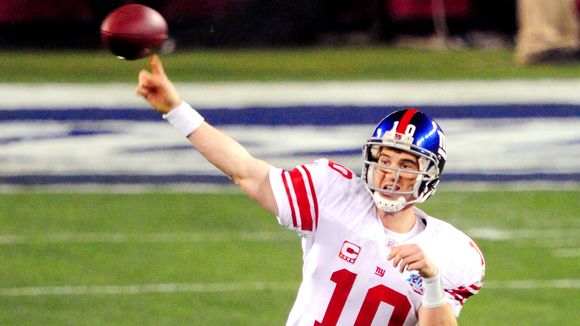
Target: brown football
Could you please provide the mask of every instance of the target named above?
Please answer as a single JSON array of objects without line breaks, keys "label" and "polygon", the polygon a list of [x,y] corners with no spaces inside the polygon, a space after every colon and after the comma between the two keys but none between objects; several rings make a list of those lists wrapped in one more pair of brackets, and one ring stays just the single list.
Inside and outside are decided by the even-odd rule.
[{"label": "brown football", "polygon": [[136,60],[161,51],[169,38],[167,22],[160,13],[149,7],[138,4],[129,4],[120,7],[109,13],[102,23],[100,29],[101,39],[104,45],[115,55],[120,58],[128,60]]}]

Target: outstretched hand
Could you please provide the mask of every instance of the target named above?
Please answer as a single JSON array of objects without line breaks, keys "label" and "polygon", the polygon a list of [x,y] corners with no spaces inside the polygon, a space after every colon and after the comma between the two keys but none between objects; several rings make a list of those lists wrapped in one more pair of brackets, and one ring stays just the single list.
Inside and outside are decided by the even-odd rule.
[{"label": "outstretched hand", "polygon": [[151,73],[144,69],[139,72],[139,82],[136,93],[146,99],[155,110],[163,114],[166,114],[181,103],[181,99],[174,86],[165,73],[161,61],[157,55],[153,55],[150,60]]},{"label": "outstretched hand", "polygon": [[406,269],[407,271],[414,270],[418,271],[421,276],[426,277],[432,277],[438,274],[438,269],[434,264],[419,246],[415,244],[405,244],[392,247],[387,259],[392,261],[394,267],[399,267],[399,271],[402,272]]}]

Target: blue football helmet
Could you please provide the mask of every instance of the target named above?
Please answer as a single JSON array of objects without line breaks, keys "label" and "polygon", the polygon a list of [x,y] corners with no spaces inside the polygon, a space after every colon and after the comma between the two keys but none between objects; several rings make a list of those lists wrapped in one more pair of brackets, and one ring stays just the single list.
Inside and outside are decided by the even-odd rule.
[{"label": "blue football helmet", "polygon": [[[362,177],[373,196],[376,206],[387,212],[394,212],[399,211],[411,204],[423,202],[434,194],[446,161],[446,146],[444,133],[441,128],[431,117],[416,109],[406,109],[391,113],[387,116],[376,126],[372,135],[368,140],[363,148],[363,162]],[[404,151],[418,157],[419,171],[411,171],[385,165],[378,164],[381,147],[388,147]],[[374,175],[377,168],[391,171],[395,176],[392,185],[386,189],[378,189],[375,184]],[[397,186],[401,173],[417,175],[412,191],[397,190]],[[380,193],[386,194],[390,198],[382,197]]]}]

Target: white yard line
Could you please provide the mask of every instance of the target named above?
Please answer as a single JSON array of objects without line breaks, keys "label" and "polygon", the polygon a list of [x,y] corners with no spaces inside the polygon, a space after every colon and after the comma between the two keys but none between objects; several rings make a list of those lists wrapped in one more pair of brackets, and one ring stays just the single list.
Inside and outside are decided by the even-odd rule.
[{"label": "white yard line", "polygon": [[276,232],[263,231],[259,232],[248,231],[228,232],[213,231],[215,232],[170,233],[136,233],[132,234],[116,233],[64,233],[60,234],[28,235],[0,235],[0,245],[16,245],[49,244],[84,243],[162,243],[193,242],[197,243],[206,242],[223,242],[232,240],[243,241],[275,242],[282,241],[290,241],[298,238],[284,231]]},{"label": "white yard line", "polygon": [[[476,181],[472,182],[468,181],[455,182],[443,181],[438,187],[438,193],[448,191],[473,192],[473,193],[484,192],[532,192],[541,190],[542,191],[558,192],[567,191],[576,191],[580,190],[580,183],[573,181],[559,181],[556,183],[553,181],[540,181],[515,181],[506,183],[496,182],[480,182]],[[0,186],[0,193],[2,188]]]},{"label": "white yard line", "polygon": [[555,257],[564,258],[573,258],[580,257],[580,248],[559,248],[554,250],[554,255]]},{"label": "white yard line", "polygon": [[[29,235],[0,234],[0,246],[23,245],[77,244],[92,244],[96,243],[105,244],[134,243],[210,243],[232,241],[275,242],[294,241],[298,239],[293,233],[282,230],[277,232],[269,231],[248,231],[226,232],[215,231],[211,232],[171,233],[68,233]],[[580,257],[580,250],[577,239],[578,229],[550,229],[546,230],[524,229],[513,230],[490,228],[472,228],[465,231],[476,240],[499,241],[509,241],[516,243],[532,241],[543,248],[553,248],[553,257],[565,259]]]},{"label": "white yard line", "polygon": [[[150,184],[120,184],[116,185],[104,184],[66,184],[44,185],[42,187],[26,185],[10,185],[0,184],[0,194],[27,193],[107,193],[124,194],[155,193],[159,192],[166,193],[210,193],[214,194],[233,193],[243,193],[235,184],[208,184],[198,183],[190,184],[172,184],[168,185]],[[545,191],[576,191],[580,190],[580,184],[573,181],[567,182],[559,181],[556,188],[553,181],[533,181],[501,183],[493,183],[461,181],[463,182],[447,182],[438,186],[438,193],[449,191],[474,192],[522,192]]]},{"label": "white yard line", "polygon": [[553,257],[564,259],[580,257],[580,242],[577,235],[580,231],[576,228],[564,229],[519,229],[515,230],[492,228],[471,228],[466,230],[467,234],[477,240],[483,240],[501,242],[505,242],[516,245],[521,245],[545,248],[551,248]]},{"label": "white yard line", "polygon": [[[177,86],[187,101],[206,108],[217,107],[277,106],[306,104],[311,105],[398,105],[493,104],[520,103],[524,104],[545,103],[559,103],[580,104],[580,92],[578,92],[578,80],[508,80],[486,81],[341,81],[319,82],[231,82],[209,83],[178,83]],[[146,108],[145,102],[134,95],[135,84],[0,84],[0,106],[4,109],[56,107],[60,108],[93,106],[106,107],[139,107]]]},{"label": "white yard line", "polygon": [[580,289],[580,279],[563,279],[541,280],[528,280],[525,279],[521,280],[497,281],[485,281],[482,289],[490,289],[494,290],[499,289],[513,289],[515,290],[520,289],[524,290],[531,289]]},{"label": "white yard line", "polygon": [[526,239],[539,240],[550,240],[554,239],[558,240],[563,239],[576,239],[580,232],[577,228],[561,229],[511,229],[489,228],[468,228],[465,232],[475,239],[479,239],[495,241]]},{"label": "white yard line", "polygon": [[[177,233],[64,233],[29,235],[0,234],[0,245],[15,245],[65,243],[141,243],[174,242],[222,242],[231,240],[248,241],[291,241],[298,238],[293,234],[284,230],[278,231],[236,231],[228,232],[224,231]],[[481,240],[498,241],[529,240],[535,241],[540,240],[548,241],[555,240],[575,240],[580,231],[574,228],[570,229],[548,229],[544,230],[530,229],[519,229],[515,230],[492,228],[468,228],[465,232],[475,239]],[[571,255],[577,255],[577,253],[571,253],[562,252],[560,256]]]},{"label": "white yard line", "polygon": [[[128,295],[154,293],[214,293],[260,291],[297,291],[299,282],[265,282],[257,281],[252,282],[210,283],[171,283],[149,284],[119,285],[84,286],[56,286],[34,287],[0,288],[0,297],[25,297],[50,296],[95,295]],[[518,290],[551,289],[580,289],[580,279],[555,279],[553,280],[522,280],[500,281],[485,281],[483,290],[500,290],[505,289]]]},{"label": "white yard line", "polygon": [[38,287],[4,288],[0,290],[0,297],[31,296],[46,296],[50,295],[57,296],[80,295],[100,295],[104,294],[113,295],[139,294],[152,293],[205,293],[228,292],[263,291],[263,290],[276,291],[296,290],[299,284],[295,282],[257,282],[208,283],[173,283],[151,284],[125,285],[85,286],[60,286]]},{"label": "white yard line", "polygon": [[[272,242],[294,241],[297,237],[293,234],[285,231],[273,232],[264,231],[256,232],[251,231],[231,232],[226,232],[212,231],[214,232],[170,233],[135,233],[131,234],[117,233],[70,233],[35,235],[14,235],[8,234],[0,235],[0,246],[19,245],[77,244],[86,244],[99,243],[104,244],[137,243],[208,243],[223,242],[233,240],[239,241]],[[540,247],[553,248],[553,256],[559,258],[573,258],[580,257],[580,250],[577,239],[578,229],[567,229],[535,230],[529,229],[511,230],[486,228],[467,229],[467,233],[476,240],[521,242],[522,241],[536,241],[541,240]]]},{"label": "white yard line", "polygon": [[[166,185],[154,184],[93,184],[65,184],[43,185],[42,187],[26,185],[10,185],[0,184],[0,194],[37,193],[94,193],[117,194],[131,194],[154,193],[187,193],[218,194],[243,193],[239,187],[233,183],[229,184],[216,184],[192,183],[184,184],[174,183]],[[551,189],[554,188],[552,183]]]}]

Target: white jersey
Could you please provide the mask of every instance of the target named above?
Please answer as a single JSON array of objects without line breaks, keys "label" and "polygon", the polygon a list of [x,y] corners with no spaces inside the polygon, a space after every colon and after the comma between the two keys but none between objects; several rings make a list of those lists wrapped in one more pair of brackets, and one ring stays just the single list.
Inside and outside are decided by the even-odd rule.
[{"label": "white jersey", "polygon": [[[303,279],[294,305],[286,325],[415,325],[418,321],[418,312],[422,299],[422,280],[416,271],[400,273],[387,258],[392,239],[388,237],[377,215],[372,195],[361,180],[348,168],[328,160],[321,159],[306,165],[301,165],[289,171],[271,167],[269,177],[279,210],[278,219],[280,224],[296,231],[302,237],[303,259]],[[484,261],[480,251],[469,237],[449,224],[426,214],[415,208],[415,214],[422,225],[419,232],[402,243],[417,243],[439,268],[447,298],[457,316],[467,298],[479,291],[483,277]]]}]

